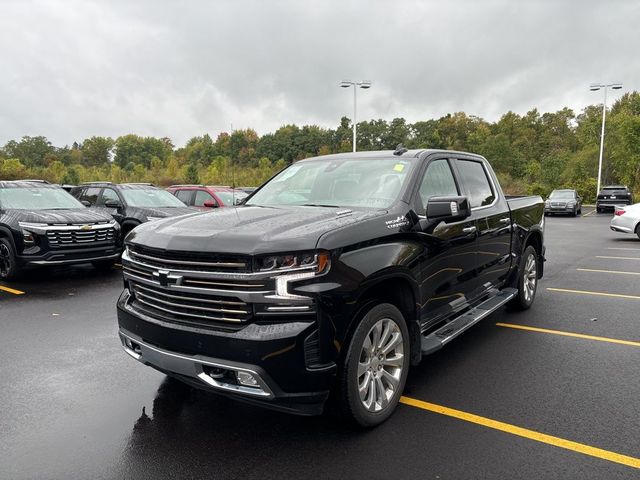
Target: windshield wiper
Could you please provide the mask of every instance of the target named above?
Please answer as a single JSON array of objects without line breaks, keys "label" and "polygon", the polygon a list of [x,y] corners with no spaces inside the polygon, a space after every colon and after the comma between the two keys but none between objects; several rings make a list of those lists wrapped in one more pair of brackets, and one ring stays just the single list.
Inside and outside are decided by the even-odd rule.
[{"label": "windshield wiper", "polygon": [[306,204],[302,204],[301,206],[320,207],[335,208],[339,208],[341,207],[337,205],[321,204],[315,204],[310,203]]}]

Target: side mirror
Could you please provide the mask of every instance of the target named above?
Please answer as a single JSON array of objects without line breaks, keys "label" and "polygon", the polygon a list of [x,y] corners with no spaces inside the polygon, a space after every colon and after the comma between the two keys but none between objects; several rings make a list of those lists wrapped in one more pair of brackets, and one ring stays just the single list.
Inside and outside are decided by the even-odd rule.
[{"label": "side mirror", "polygon": [[431,197],[428,201],[426,212],[427,221],[430,223],[437,223],[441,222],[450,223],[463,220],[471,215],[471,209],[467,197],[463,196],[448,196],[444,197]]},{"label": "side mirror", "polygon": [[91,203],[85,200],[82,200],[81,203],[86,207],[91,207]]},{"label": "side mirror", "polygon": [[213,200],[206,200],[203,204],[204,207],[213,208],[218,208],[218,204]]},{"label": "side mirror", "polygon": [[122,207],[122,203],[118,201],[112,201],[114,200],[105,202],[105,207],[110,208],[117,209]]}]

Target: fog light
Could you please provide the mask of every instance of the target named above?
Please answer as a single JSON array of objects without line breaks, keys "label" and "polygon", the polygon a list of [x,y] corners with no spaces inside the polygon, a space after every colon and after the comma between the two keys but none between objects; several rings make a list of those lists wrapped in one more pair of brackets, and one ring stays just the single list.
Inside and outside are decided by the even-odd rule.
[{"label": "fog light", "polygon": [[242,371],[238,371],[236,374],[237,380],[239,384],[247,386],[256,387],[258,386],[258,382],[257,380],[251,373]]}]

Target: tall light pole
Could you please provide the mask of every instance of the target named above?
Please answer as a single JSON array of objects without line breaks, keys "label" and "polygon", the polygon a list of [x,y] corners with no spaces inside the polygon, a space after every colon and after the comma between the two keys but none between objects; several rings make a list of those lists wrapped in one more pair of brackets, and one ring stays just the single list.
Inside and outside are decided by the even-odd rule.
[{"label": "tall light pole", "polygon": [[605,132],[606,111],[607,107],[606,105],[607,99],[607,89],[610,88],[613,90],[621,89],[623,85],[619,82],[614,82],[607,84],[590,84],[590,90],[593,91],[604,90],[604,96],[602,114],[602,121],[601,136],[598,168],[597,189],[596,196],[600,192],[603,155]]},{"label": "tall light pole", "polygon": [[356,152],[356,143],[357,105],[357,101],[356,96],[357,88],[367,89],[371,87],[371,82],[365,80],[357,82],[353,81],[344,80],[338,85],[343,88],[348,88],[353,86],[353,103],[354,107],[353,120],[353,152]]}]

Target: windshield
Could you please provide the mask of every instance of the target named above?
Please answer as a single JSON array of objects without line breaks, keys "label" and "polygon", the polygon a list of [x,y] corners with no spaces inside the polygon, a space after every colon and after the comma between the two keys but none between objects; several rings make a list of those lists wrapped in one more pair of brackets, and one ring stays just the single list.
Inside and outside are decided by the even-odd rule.
[{"label": "windshield", "polygon": [[122,189],[121,192],[128,206],[137,207],[146,207],[150,208],[165,207],[185,207],[186,205],[172,194],[166,191],[158,189]]},{"label": "windshield", "polygon": [[413,159],[391,158],[322,159],[296,163],[287,168],[262,187],[249,201],[246,205],[299,205],[345,207],[387,208],[394,203],[415,164]]},{"label": "windshield", "polygon": [[572,191],[554,191],[550,194],[549,198],[554,199],[574,199],[574,192]]},{"label": "windshield", "polygon": [[46,209],[62,209],[85,208],[82,204],[67,192],[60,188],[49,188],[35,187],[33,188],[23,187],[0,188],[0,207],[7,209],[41,210]]},{"label": "windshield", "polygon": [[216,195],[222,200],[225,205],[230,205],[234,204],[234,198],[235,200],[235,204],[238,204],[240,201],[248,196],[248,194],[244,192],[240,191],[235,191],[235,193],[230,191],[215,191]]}]

